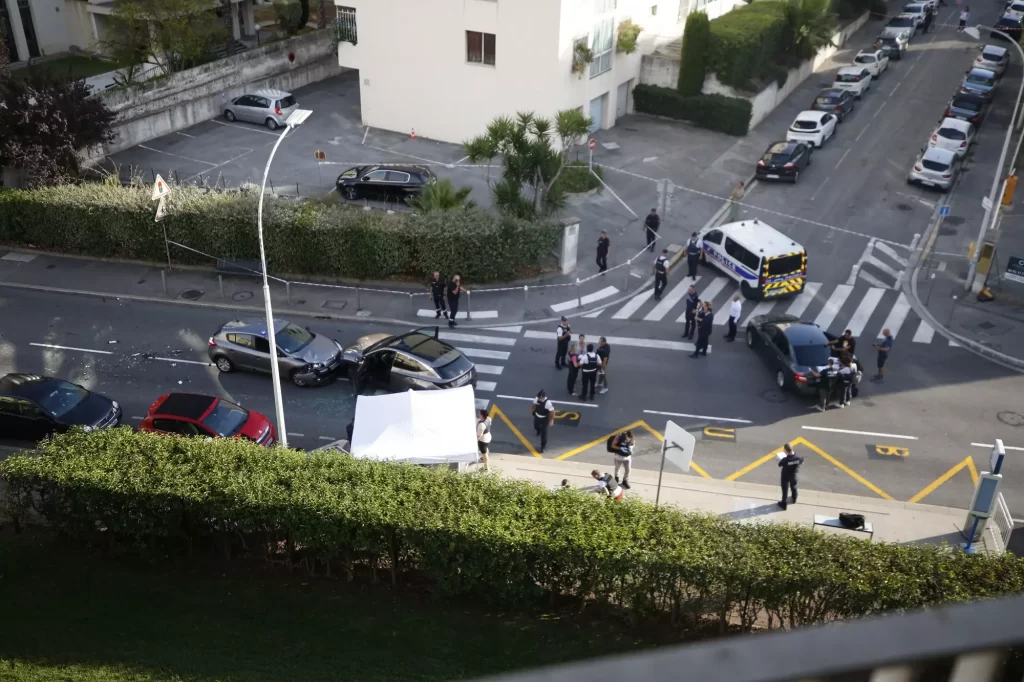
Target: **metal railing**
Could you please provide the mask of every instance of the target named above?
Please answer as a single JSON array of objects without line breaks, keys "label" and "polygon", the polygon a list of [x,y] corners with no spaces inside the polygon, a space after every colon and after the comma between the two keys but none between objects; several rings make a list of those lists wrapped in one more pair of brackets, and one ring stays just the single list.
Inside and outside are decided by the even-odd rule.
[{"label": "metal railing", "polygon": [[491,678],[495,682],[592,682],[596,680],[640,680],[648,682],[842,682],[1020,682],[1024,673],[1020,648],[1024,642],[1024,595],[934,608],[908,613],[787,631],[729,637],[705,643],[613,657]]},{"label": "metal railing", "polygon": [[992,517],[987,527],[992,534],[995,546],[1001,551],[1007,551],[1012,533],[1013,533],[1015,525],[1007,504],[1002,493],[997,493],[996,502]]}]

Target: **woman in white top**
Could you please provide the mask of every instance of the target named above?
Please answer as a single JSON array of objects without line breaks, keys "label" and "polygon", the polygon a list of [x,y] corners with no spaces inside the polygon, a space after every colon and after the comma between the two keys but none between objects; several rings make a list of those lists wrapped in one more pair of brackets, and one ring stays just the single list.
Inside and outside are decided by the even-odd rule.
[{"label": "woman in white top", "polygon": [[491,441],[491,427],[492,421],[486,410],[480,409],[478,413],[477,434],[479,455],[485,471],[489,470],[489,444]]}]

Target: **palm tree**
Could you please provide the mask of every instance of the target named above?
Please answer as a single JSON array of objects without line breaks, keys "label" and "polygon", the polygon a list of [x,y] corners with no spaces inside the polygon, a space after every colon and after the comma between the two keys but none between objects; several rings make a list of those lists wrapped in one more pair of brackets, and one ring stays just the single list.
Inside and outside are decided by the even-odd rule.
[{"label": "palm tree", "polygon": [[472,189],[467,186],[456,190],[450,180],[443,179],[425,186],[417,196],[412,198],[408,201],[409,205],[418,211],[425,213],[432,212],[448,212],[460,209],[469,209],[476,205],[468,199]]},{"label": "palm tree", "polygon": [[787,20],[791,34],[790,53],[801,59],[809,59],[821,48],[833,45],[832,38],[838,26],[837,15],[831,11],[831,0],[791,0],[786,9]]}]

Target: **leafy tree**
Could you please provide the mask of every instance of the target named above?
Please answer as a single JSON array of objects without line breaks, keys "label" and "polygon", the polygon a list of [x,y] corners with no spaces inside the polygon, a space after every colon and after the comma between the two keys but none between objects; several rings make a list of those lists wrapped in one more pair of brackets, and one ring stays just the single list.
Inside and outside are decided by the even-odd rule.
[{"label": "leafy tree", "polygon": [[472,189],[466,186],[456,190],[450,180],[444,179],[428,185],[422,189],[419,195],[409,200],[409,205],[422,213],[437,212],[447,212],[475,207],[475,203],[468,199]]},{"label": "leafy tree", "polygon": [[[502,180],[491,185],[495,204],[505,214],[518,217],[530,217],[555,212],[564,205],[564,193],[554,187],[554,183],[569,162],[572,148],[587,135],[592,123],[590,117],[575,109],[558,111],[553,120],[537,116],[531,112],[520,112],[514,117],[499,117],[489,124],[485,134],[464,143],[465,152],[473,162],[484,160],[489,162],[497,156],[502,157],[503,169]],[[523,197],[524,186],[532,189],[532,197]]]},{"label": "leafy tree", "polygon": [[812,58],[820,48],[833,45],[832,38],[838,26],[837,15],[831,10],[831,0],[791,0],[786,7],[786,16],[790,38],[789,52],[801,60]]},{"label": "leafy tree", "polygon": [[320,29],[326,28],[327,23],[326,10],[326,4],[325,0],[317,0],[317,28]]},{"label": "leafy tree", "polygon": [[105,40],[101,42],[105,52],[115,61],[126,66],[122,67],[114,78],[119,85],[127,86],[135,83],[144,64],[158,65],[157,61],[152,57],[153,47],[148,23],[126,10],[125,12],[108,16],[105,34]]},{"label": "leafy tree", "polygon": [[[59,184],[76,175],[79,169],[79,150],[91,146],[113,140],[111,127],[116,115],[107,108],[102,98],[90,97],[90,91],[83,81],[58,82],[42,72],[31,72],[20,78],[0,78],[0,159],[0,166],[6,170],[6,181],[30,187]],[[7,55],[0,55],[0,75],[7,67]]]},{"label": "leafy tree", "polygon": [[[113,51],[124,50],[130,54],[134,50],[139,50],[142,41],[149,46],[148,52],[156,56],[152,63],[158,64],[166,75],[192,66],[208,55],[211,46],[225,39],[225,29],[223,24],[216,21],[215,11],[206,0],[122,0],[116,4],[109,18],[111,22],[104,45]],[[144,34],[142,27],[148,27]],[[227,36],[232,35],[228,28]]]},{"label": "leafy tree", "polygon": [[290,36],[295,35],[301,26],[302,7],[297,0],[277,0],[273,5],[278,19],[278,23],[285,31]]},{"label": "leafy tree", "polygon": [[0,84],[4,83],[11,77],[10,62],[10,56],[8,52],[7,42],[1,37],[7,35],[6,17],[0,17]]}]

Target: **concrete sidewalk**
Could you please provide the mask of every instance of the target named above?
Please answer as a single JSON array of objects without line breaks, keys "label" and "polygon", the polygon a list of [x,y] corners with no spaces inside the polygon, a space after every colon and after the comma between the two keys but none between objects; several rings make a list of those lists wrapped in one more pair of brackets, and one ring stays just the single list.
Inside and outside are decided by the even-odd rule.
[{"label": "concrete sidewalk", "polygon": [[[778,487],[747,483],[705,479],[686,475],[666,472],[662,479],[661,502],[687,510],[713,513],[743,523],[774,522],[813,526],[815,514],[836,518],[840,512],[860,513],[873,525],[875,541],[906,543],[956,544],[964,542],[961,532],[967,511],[950,508],[800,489],[798,503],[783,511],[776,505],[781,495]],[[505,476],[529,480],[547,487],[558,486],[564,478],[575,488],[590,488],[595,481],[589,473],[595,468],[593,464],[500,454],[491,454],[491,470]],[[634,469],[630,478],[631,488],[626,494],[654,502],[659,472]],[[867,539],[864,533],[814,525],[820,531]],[[976,546],[987,551],[997,551],[990,531]],[[613,471],[610,465],[599,468],[602,473]]]}]

